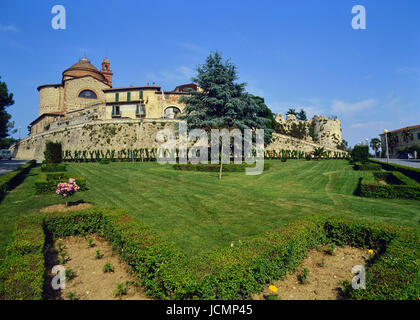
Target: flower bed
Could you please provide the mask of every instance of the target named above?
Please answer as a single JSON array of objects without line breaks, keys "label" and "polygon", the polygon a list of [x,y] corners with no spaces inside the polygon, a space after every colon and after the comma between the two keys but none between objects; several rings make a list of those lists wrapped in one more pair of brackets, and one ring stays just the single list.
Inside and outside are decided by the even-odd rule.
[{"label": "flower bed", "polygon": [[85,178],[76,176],[74,174],[67,172],[54,173],[48,172],[43,172],[45,173],[40,173],[38,178],[35,182],[35,193],[38,194],[47,193],[51,191],[56,191],[58,183],[63,183],[67,182],[71,178],[75,179],[80,190],[80,191],[87,190],[87,187]]},{"label": "flower bed", "polygon": [[7,251],[7,257],[0,269],[0,299],[42,299],[44,267],[43,249],[52,241],[65,236],[97,233],[104,236],[124,261],[136,270],[147,295],[160,299],[240,299],[249,298],[250,294],[260,292],[270,281],[280,279],[286,274],[294,271],[310,249],[323,244],[332,243],[372,249],[377,253],[368,268],[366,290],[354,290],[349,292],[350,297],[356,299],[418,299],[420,291],[420,280],[418,276],[420,252],[418,250],[419,237],[415,230],[322,217],[312,217],[295,221],[285,226],[249,240],[238,242],[231,246],[203,253],[191,259],[187,258],[171,245],[157,236],[152,230],[122,210],[90,209],[85,211],[47,214],[42,216],[32,216],[24,218],[19,224]]}]

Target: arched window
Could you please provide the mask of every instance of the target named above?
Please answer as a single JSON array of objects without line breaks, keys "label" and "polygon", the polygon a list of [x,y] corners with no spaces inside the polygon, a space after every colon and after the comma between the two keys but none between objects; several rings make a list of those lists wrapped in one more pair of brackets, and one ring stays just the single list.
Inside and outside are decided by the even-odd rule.
[{"label": "arched window", "polygon": [[179,108],[171,106],[171,107],[166,108],[164,112],[164,118],[173,119],[177,118],[181,112]]},{"label": "arched window", "polygon": [[84,90],[80,92],[78,97],[81,98],[93,99],[97,99],[97,95],[91,90]]}]

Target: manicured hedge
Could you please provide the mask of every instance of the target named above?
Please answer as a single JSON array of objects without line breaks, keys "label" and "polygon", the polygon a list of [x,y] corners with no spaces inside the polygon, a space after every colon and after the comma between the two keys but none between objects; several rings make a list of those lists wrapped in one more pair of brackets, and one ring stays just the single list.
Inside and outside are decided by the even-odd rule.
[{"label": "manicured hedge", "polygon": [[41,165],[41,172],[61,172],[66,171],[66,165],[63,163],[46,163]]},{"label": "manicured hedge", "polygon": [[420,183],[420,169],[389,163],[374,160],[370,160],[371,162],[376,163],[381,165],[384,170],[393,171],[398,171],[407,176],[415,180],[419,183]]},{"label": "manicured hedge", "polygon": [[46,147],[44,153],[45,162],[48,163],[61,163],[63,158],[62,157],[62,146],[61,142],[46,141]]},{"label": "manicured hedge", "polygon": [[80,188],[80,192],[89,189],[87,188],[86,179],[83,177],[77,176],[69,172],[44,172],[39,174],[39,176],[35,182],[35,193],[38,194],[47,193],[56,190],[57,184],[61,182],[68,182],[69,178],[74,178],[77,184]]},{"label": "manicured hedge", "polygon": [[[375,172],[369,173],[360,181],[359,188],[361,196],[379,198],[411,199],[420,200],[420,184],[398,172],[392,171],[388,171],[384,172]],[[378,180],[383,180],[389,184],[384,185],[379,183]]]},{"label": "manicured hedge", "polygon": [[382,170],[382,167],[378,164],[370,163],[368,162],[364,163],[360,162],[356,162],[353,167],[355,170],[368,171],[378,171]]},{"label": "manicured hedge", "polygon": [[353,149],[351,155],[355,162],[367,162],[369,159],[369,147],[366,145],[356,145]]},{"label": "manicured hedge", "polygon": [[[190,171],[200,171],[215,172],[219,172],[220,168],[220,165],[210,164],[176,164],[172,166],[175,170]],[[225,172],[245,172],[246,168],[253,168],[257,165],[253,164],[249,164],[243,163],[245,164],[224,164],[221,169]],[[269,169],[269,165],[268,163],[264,163],[264,170],[268,170]]]},{"label": "manicured hedge", "polygon": [[18,185],[21,181],[26,173],[33,167],[37,164],[35,160],[31,160],[22,166],[13,171],[7,173],[2,176],[0,176],[0,197],[2,196],[8,191],[12,189]]},{"label": "manicured hedge", "polygon": [[204,252],[199,256],[189,259],[143,224],[125,212],[118,209],[91,209],[84,211],[47,214],[43,216],[32,216],[20,222],[8,248],[9,253],[4,264],[0,267],[0,299],[42,299],[43,259],[42,253],[46,245],[57,238],[73,235],[82,235],[97,233],[104,236],[118,252],[121,258],[126,261],[137,271],[144,289],[149,296],[160,299],[236,299],[249,298],[250,293],[258,293],[270,282],[296,270],[309,249],[332,241],[339,245],[350,245],[372,249],[376,252],[376,257],[369,266],[367,272],[367,289],[350,291],[350,297],[356,299],[417,299],[420,293],[419,264],[420,258],[418,233],[413,230],[325,217],[309,217],[297,220],[285,226],[249,240],[235,241],[233,247],[229,246],[208,252]]}]

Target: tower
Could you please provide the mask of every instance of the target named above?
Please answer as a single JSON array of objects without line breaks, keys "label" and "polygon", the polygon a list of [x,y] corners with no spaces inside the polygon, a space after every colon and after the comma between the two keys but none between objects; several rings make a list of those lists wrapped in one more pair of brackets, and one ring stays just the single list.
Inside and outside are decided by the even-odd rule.
[{"label": "tower", "polygon": [[110,69],[110,63],[108,59],[106,58],[105,58],[102,63],[102,67],[100,71],[100,72],[105,78],[109,86],[112,87],[112,78],[113,74],[111,70]]}]

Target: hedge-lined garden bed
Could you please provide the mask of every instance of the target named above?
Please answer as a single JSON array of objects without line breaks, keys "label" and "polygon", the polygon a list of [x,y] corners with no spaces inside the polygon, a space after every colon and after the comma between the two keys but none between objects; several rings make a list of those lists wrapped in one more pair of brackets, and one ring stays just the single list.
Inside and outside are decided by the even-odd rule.
[{"label": "hedge-lined garden bed", "polygon": [[[172,166],[175,170],[190,171],[200,171],[215,172],[219,172],[220,168],[220,165],[212,164],[176,164]],[[225,172],[245,172],[246,168],[255,168],[257,164],[249,164],[244,163],[240,164],[224,164],[221,169]],[[269,165],[268,163],[264,163],[264,170],[268,170],[269,169]]]},{"label": "hedge-lined garden bed", "polygon": [[391,163],[387,163],[379,161],[373,160],[371,159],[370,161],[377,164],[381,165],[384,170],[391,171],[398,171],[410,178],[416,180],[418,184],[419,182],[420,184],[420,169],[399,165]]},{"label": "hedge-lined garden bed", "polygon": [[362,163],[364,162],[356,162],[353,164],[353,168],[356,170],[367,171],[378,171],[382,170],[382,167],[378,164],[368,162]]},{"label": "hedge-lined garden bed", "polygon": [[359,185],[360,195],[365,197],[384,198],[411,199],[420,200],[420,184],[401,173],[397,171],[373,171],[367,173],[361,180]]},{"label": "hedge-lined garden bed", "polygon": [[2,176],[0,176],[0,198],[10,190],[14,188],[18,184],[20,183],[24,176],[30,169],[36,165],[36,161],[35,160],[31,160],[22,166],[13,171],[7,173]]},{"label": "hedge-lined garden bed", "polygon": [[35,193],[37,194],[48,193],[57,189],[57,184],[61,182],[67,182],[71,178],[75,179],[77,184],[80,188],[80,191],[88,190],[85,177],[80,177],[68,172],[41,172],[38,178],[35,182]]},{"label": "hedge-lined garden bed", "polygon": [[293,272],[310,249],[326,243],[334,242],[339,245],[349,245],[372,249],[377,253],[367,271],[367,290],[355,290],[348,293],[352,299],[418,299],[420,287],[419,268],[418,235],[413,230],[328,218],[313,217],[298,220],[288,225],[255,238],[241,242],[188,259],[171,245],[157,236],[154,232],[139,221],[119,209],[91,209],[85,211],[47,214],[43,216],[31,216],[21,220],[7,249],[7,257],[0,270],[0,299],[43,299],[44,258],[43,253],[46,247],[55,239],[73,235],[83,235],[94,233],[104,236],[124,260],[137,271],[144,289],[149,296],[160,299],[241,299],[248,298],[250,294],[260,292],[269,281],[282,278],[286,273]]}]

